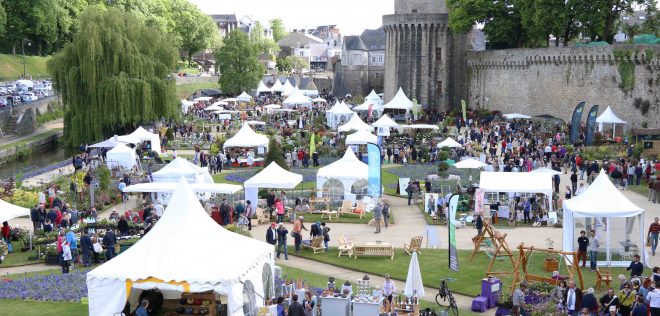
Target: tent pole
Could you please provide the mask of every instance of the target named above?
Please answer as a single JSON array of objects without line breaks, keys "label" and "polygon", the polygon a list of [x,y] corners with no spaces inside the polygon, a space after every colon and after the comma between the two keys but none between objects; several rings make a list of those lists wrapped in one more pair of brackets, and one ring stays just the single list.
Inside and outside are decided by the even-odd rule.
[{"label": "tent pole", "polygon": [[[606,232],[606,258],[608,262],[608,266],[611,267],[611,244],[610,246],[611,240],[611,232],[610,234],[611,229],[607,229]],[[610,221],[610,217],[606,217],[606,226],[607,228],[611,228]]]}]

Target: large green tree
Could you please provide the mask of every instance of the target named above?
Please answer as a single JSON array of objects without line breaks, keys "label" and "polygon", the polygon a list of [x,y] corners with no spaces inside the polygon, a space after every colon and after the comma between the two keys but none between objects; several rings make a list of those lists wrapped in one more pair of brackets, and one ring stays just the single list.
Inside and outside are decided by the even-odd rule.
[{"label": "large green tree", "polygon": [[0,0],[0,39],[2,39],[4,37],[6,28],[6,22],[7,18],[5,8],[4,10],[3,0]]},{"label": "large green tree", "polygon": [[80,29],[71,42],[49,60],[48,69],[53,76],[56,89],[61,93],[65,110],[64,125],[65,141],[71,146],[97,141],[131,128],[140,123],[158,119],[175,117],[178,112],[174,81],[169,78],[176,64],[177,53],[170,38],[155,28],[147,26],[135,15],[113,8],[107,10],[94,6],[85,10],[81,17]]},{"label": "large green tree", "polygon": [[288,32],[286,30],[283,21],[280,19],[274,19],[270,21],[270,26],[273,33],[273,38],[275,42],[279,41],[281,39],[286,36]]},{"label": "large green tree", "polygon": [[239,30],[233,30],[223,41],[223,46],[215,53],[217,70],[220,74],[219,81],[220,86],[223,92],[229,94],[236,94],[256,88],[264,73],[264,69],[258,60],[259,51],[250,41],[246,34]]},{"label": "large green tree", "polygon": [[203,13],[194,5],[186,0],[173,0],[172,17],[174,24],[173,32],[179,43],[180,48],[188,54],[189,67],[192,59],[192,55],[204,49],[212,47],[218,42],[218,35],[217,28],[211,17]]},{"label": "large green tree", "polygon": [[258,20],[250,35],[250,40],[256,47],[259,53],[266,54],[273,56],[279,52],[280,48],[274,40],[266,37],[264,33],[265,30],[262,24]]}]

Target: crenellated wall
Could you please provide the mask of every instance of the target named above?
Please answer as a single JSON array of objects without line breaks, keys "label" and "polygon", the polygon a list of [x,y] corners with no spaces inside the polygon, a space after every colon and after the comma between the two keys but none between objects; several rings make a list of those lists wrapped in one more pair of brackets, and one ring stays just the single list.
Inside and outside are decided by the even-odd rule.
[{"label": "crenellated wall", "polygon": [[[609,105],[619,117],[629,122],[629,127],[638,127],[645,122],[650,127],[660,127],[660,47],[656,45],[614,45],[616,46],[530,49],[516,49],[474,52],[469,52],[467,58],[467,83],[469,91],[469,107],[474,108],[484,108],[510,113],[515,112],[532,115],[550,114],[568,121],[576,105],[582,101],[586,101],[585,113],[593,104],[600,104],[599,112],[603,112]],[[643,113],[640,104],[648,104],[648,113]]]}]

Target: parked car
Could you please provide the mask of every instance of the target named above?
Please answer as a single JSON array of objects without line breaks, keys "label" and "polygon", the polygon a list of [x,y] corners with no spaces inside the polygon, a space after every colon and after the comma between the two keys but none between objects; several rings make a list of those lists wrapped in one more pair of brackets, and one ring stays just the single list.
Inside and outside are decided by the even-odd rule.
[{"label": "parked car", "polygon": [[0,87],[0,95],[3,96],[7,94],[7,89],[3,87]]},{"label": "parked car", "polygon": [[5,108],[7,106],[7,102],[6,98],[0,98],[0,108]]},{"label": "parked car", "polygon": [[21,96],[21,100],[24,102],[32,102],[38,100],[38,98],[34,93],[30,92],[24,92]]}]

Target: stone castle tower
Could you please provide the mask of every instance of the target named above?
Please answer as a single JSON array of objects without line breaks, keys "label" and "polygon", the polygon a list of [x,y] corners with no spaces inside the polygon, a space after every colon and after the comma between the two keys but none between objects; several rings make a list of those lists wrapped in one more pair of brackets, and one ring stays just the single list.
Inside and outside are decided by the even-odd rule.
[{"label": "stone castle tower", "polygon": [[468,41],[466,34],[453,34],[448,27],[448,12],[444,0],[395,0],[395,14],[383,16],[383,26],[386,33],[384,95],[386,102],[390,100],[400,87],[410,99],[416,98],[419,103],[428,108],[443,111],[460,105],[460,99],[467,99],[467,65],[466,58]]}]

